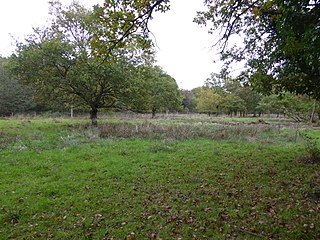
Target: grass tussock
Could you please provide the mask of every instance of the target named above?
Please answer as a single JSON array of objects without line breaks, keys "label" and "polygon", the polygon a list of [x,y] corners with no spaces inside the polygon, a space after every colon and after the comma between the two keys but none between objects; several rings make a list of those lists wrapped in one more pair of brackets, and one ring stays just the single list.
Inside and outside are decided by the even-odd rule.
[{"label": "grass tussock", "polygon": [[[247,125],[224,126],[216,125],[201,125],[201,126],[194,124],[166,124],[152,123],[146,121],[142,123],[135,123],[135,124],[127,122],[115,123],[104,123],[98,127],[99,135],[102,138],[145,138],[168,139],[180,140],[195,139],[229,140],[237,140],[235,139],[253,141],[257,140],[266,141],[271,140],[268,138],[278,138],[284,135],[286,133],[279,134],[279,129],[268,126],[261,126],[255,125],[251,126]],[[286,136],[290,140],[294,138]]]}]

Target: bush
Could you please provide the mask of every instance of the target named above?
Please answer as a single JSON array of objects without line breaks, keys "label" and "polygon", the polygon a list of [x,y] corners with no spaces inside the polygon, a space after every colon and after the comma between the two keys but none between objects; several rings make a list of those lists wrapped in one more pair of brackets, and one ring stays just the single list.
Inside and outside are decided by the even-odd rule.
[{"label": "bush", "polygon": [[320,148],[318,144],[318,138],[313,138],[309,136],[305,135],[303,135],[303,139],[305,140],[305,150],[306,152],[301,158],[304,162],[309,163],[320,163]]}]

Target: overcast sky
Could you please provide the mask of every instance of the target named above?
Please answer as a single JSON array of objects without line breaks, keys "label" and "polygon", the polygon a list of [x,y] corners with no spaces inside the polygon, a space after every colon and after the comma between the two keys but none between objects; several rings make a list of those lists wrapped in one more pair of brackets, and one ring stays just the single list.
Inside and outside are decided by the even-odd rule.
[{"label": "overcast sky", "polygon": [[[157,55],[158,65],[162,66],[164,70],[174,78],[175,78],[180,88],[185,89],[191,89],[203,85],[204,81],[209,77],[211,72],[219,72],[221,64],[213,62],[218,59],[215,49],[210,48],[213,43],[214,37],[208,34],[206,30],[197,25],[193,21],[197,11],[203,8],[203,0],[171,0],[171,10],[163,14],[158,13],[154,15],[154,19],[151,23],[150,28],[154,35],[157,46]],[[14,41],[12,37],[19,40],[23,40],[24,36],[32,32],[32,27],[42,26],[46,24],[48,17],[48,1],[44,0],[0,0],[0,55],[5,57],[10,55],[14,49]],[[89,6],[103,2],[103,0],[79,0]],[[62,3],[69,4],[72,0],[61,0]]]}]

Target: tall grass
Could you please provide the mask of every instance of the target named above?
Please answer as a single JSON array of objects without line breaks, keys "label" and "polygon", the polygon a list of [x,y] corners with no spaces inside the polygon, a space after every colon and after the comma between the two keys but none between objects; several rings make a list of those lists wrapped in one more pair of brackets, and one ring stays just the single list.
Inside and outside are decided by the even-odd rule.
[{"label": "tall grass", "polygon": [[224,140],[234,140],[257,141],[263,142],[266,141],[286,141],[291,142],[295,140],[294,131],[283,131],[279,128],[277,128],[267,125],[233,125],[229,126],[225,125],[215,125],[179,124],[165,124],[153,123],[145,120],[143,123],[118,122],[119,123],[111,122],[102,124],[98,128],[100,138],[110,138],[114,137],[119,138],[145,138],[168,139],[182,140],[191,139],[201,139]]}]

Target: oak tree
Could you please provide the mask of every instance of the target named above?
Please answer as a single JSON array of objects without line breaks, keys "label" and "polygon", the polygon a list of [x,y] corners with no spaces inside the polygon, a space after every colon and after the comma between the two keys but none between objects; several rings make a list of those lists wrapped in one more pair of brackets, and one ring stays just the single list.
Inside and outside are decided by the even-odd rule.
[{"label": "oak tree", "polygon": [[130,79],[130,74],[135,67],[153,59],[152,43],[148,36],[147,24],[153,11],[166,11],[161,6],[161,2],[144,1],[144,5],[139,1],[106,1],[103,7],[97,5],[90,11],[74,1],[70,6],[64,6],[58,1],[51,1],[52,24],[45,28],[37,28],[22,43],[18,43],[16,52],[11,58],[11,71],[22,82],[32,87],[36,93],[51,101],[60,97],[67,103],[73,103],[90,109],[90,117],[93,124],[97,125],[97,114],[99,109],[106,108],[116,108],[121,106],[121,98],[128,85],[126,81]]},{"label": "oak tree", "polygon": [[[298,94],[306,94],[318,99],[320,99],[320,0],[289,0],[291,1],[279,0],[205,0],[204,2],[208,9],[205,11],[199,12],[195,21],[200,24],[205,25],[210,27],[209,32],[213,34],[221,33],[217,43],[220,47],[222,55],[222,59],[226,61],[227,65],[232,61],[244,61],[246,69],[242,74],[255,88],[262,92],[270,93],[274,92],[279,93],[286,91]],[[231,43],[236,41],[237,43],[233,45]]]}]

